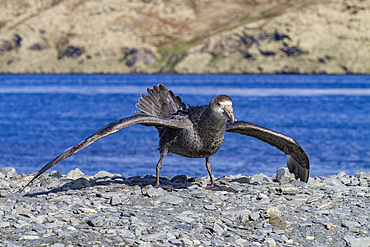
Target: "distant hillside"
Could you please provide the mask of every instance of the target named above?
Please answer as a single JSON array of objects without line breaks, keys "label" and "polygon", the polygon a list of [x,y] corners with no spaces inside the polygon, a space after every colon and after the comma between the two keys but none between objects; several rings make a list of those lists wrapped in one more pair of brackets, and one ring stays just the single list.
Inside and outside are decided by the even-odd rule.
[{"label": "distant hillside", "polygon": [[0,0],[0,73],[285,73],[370,74],[370,1],[362,0],[188,0],[51,0]]}]

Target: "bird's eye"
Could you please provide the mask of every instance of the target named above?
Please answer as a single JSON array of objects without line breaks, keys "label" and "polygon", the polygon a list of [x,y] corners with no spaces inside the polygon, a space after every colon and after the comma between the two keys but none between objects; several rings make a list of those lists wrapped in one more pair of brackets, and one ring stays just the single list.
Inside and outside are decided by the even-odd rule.
[{"label": "bird's eye", "polygon": [[218,106],[221,106],[221,103],[217,103]]}]

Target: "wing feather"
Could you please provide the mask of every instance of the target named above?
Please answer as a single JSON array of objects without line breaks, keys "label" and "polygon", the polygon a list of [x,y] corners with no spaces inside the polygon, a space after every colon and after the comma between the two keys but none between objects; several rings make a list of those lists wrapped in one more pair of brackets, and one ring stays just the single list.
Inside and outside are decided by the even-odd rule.
[{"label": "wing feather", "polygon": [[249,136],[254,137],[275,147],[282,151],[287,155],[287,165],[290,172],[294,174],[296,179],[300,179],[302,181],[307,182],[309,177],[309,160],[306,154],[299,144],[292,138],[290,137],[274,131],[251,123],[242,121],[236,121],[234,124],[228,123],[226,130],[227,132],[243,134]]},{"label": "wing feather", "polygon": [[171,128],[180,129],[184,127],[181,121],[174,119],[162,119],[157,117],[145,115],[136,115],[129,117],[118,120],[107,125],[100,129],[92,135],[87,138],[83,141],[74,146],[69,148],[48,163],[33,177],[31,181],[26,184],[21,191],[22,191],[36,179],[42,174],[53,166],[65,159],[81,150],[96,141],[106,136],[113,134],[122,129],[129,126],[136,124],[142,124],[148,126],[159,126]]}]

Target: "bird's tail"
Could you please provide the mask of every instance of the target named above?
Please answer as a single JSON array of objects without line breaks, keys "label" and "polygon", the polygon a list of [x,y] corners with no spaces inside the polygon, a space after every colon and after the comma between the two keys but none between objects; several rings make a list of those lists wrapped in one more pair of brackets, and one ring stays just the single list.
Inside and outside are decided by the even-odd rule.
[{"label": "bird's tail", "polygon": [[166,118],[177,112],[180,110],[186,111],[186,105],[184,104],[179,96],[175,96],[173,92],[168,90],[164,85],[160,84],[158,85],[153,85],[153,89],[147,89],[147,95],[141,93],[141,97],[137,100],[140,102],[135,105],[141,111],[136,111],[137,114],[142,114],[154,116],[161,118]]}]

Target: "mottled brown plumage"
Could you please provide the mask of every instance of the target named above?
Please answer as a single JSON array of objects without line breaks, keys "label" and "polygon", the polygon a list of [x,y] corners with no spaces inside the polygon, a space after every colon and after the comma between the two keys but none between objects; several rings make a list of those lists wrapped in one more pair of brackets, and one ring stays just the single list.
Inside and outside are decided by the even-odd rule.
[{"label": "mottled brown plumage", "polygon": [[307,182],[309,175],[309,161],[307,156],[303,150],[293,138],[265,128],[243,121],[235,121],[233,113],[232,102],[230,97],[226,95],[219,95],[212,99],[208,105],[194,106],[185,106],[180,97],[176,96],[163,85],[159,84],[147,90],[147,95],[142,94],[136,106],[139,110],[136,115],[118,120],[107,125],[80,143],[68,149],[44,166],[23,189],[30,184],[43,173],[56,164],[91,144],[101,138],[114,133],[123,128],[136,124],[156,127],[159,134],[159,146],[160,158],[156,167],[156,176],[157,180],[156,185],[160,186],[159,175],[163,158],[169,153],[174,153],[185,157],[196,158],[206,158],[206,165],[212,185],[216,185],[211,171],[211,165],[208,158],[213,155],[221,148],[224,138],[225,132],[237,133],[254,137],[268,143],[284,152],[288,156],[287,163],[290,172],[294,174],[297,179]]}]

